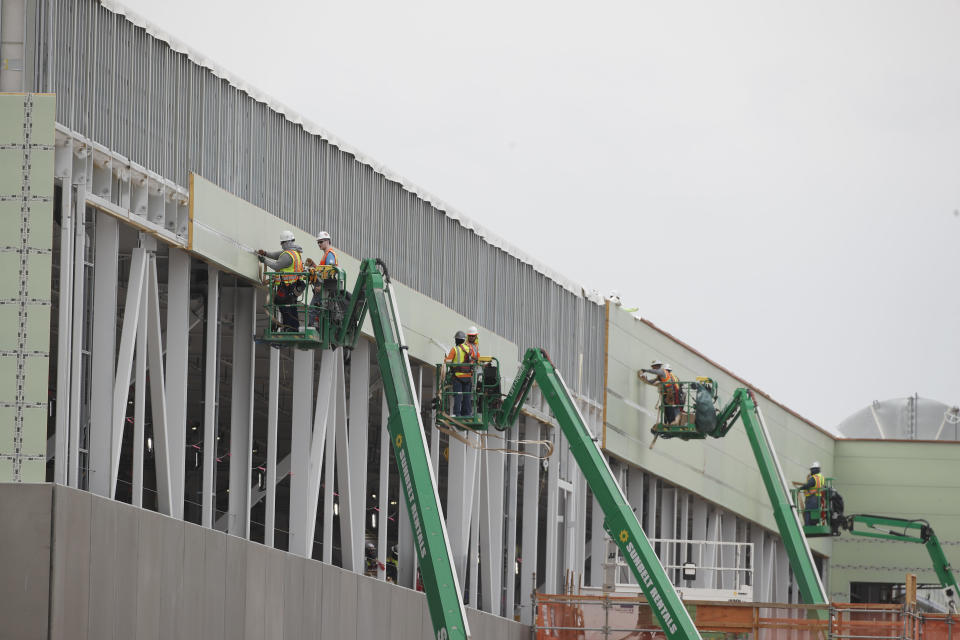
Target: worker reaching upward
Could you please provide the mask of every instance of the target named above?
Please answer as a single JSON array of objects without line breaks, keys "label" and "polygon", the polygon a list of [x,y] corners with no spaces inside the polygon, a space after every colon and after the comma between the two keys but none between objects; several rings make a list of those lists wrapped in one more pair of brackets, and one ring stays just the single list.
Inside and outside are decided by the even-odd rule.
[{"label": "worker reaching upward", "polygon": [[469,416],[473,413],[471,396],[472,388],[472,364],[473,360],[471,348],[466,343],[466,334],[462,330],[455,333],[455,344],[445,359],[450,366],[453,376],[454,405],[452,416]]},{"label": "worker reaching upward", "polygon": [[279,281],[277,285],[274,303],[279,307],[282,323],[282,331],[299,331],[299,322],[295,305],[305,286],[300,274],[304,271],[302,256],[302,247],[296,244],[295,238],[292,232],[284,229],[280,234],[281,251],[266,251],[262,249],[257,250],[258,260],[274,271],[279,273]]},{"label": "worker reaching upward", "polygon": [[[661,394],[661,400],[664,410],[664,420],[666,424],[673,424],[682,410],[682,404],[680,400],[680,386],[677,379],[670,370],[666,369],[662,360],[656,359],[651,363],[651,369],[641,369],[641,378],[647,382],[659,386]],[[650,374],[657,377],[653,382],[648,381],[642,374]]]},{"label": "worker reaching upward", "polygon": [[479,344],[478,331],[475,326],[471,326],[467,331],[466,335],[467,337],[467,345],[471,352],[472,360],[474,363],[479,362],[480,353],[479,352]]}]

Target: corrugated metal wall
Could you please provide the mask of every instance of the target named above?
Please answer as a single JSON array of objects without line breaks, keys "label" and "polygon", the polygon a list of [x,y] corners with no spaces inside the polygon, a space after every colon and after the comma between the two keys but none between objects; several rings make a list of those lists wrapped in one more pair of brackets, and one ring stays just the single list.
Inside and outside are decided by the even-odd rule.
[{"label": "corrugated metal wall", "polygon": [[338,247],[355,256],[381,256],[398,279],[518,344],[521,349],[534,345],[547,349],[571,385],[577,386],[579,354],[583,353],[583,394],[601,400],[604,334],[604,308],[574,294],[510,254],[495,247],[435,207],[318,136],[313,135],[128,21],[91,0],[51,0],[37,4],[52,43],[36,49],[50,51],[48,64],[38,64],[38,87],[58,93],[58,121],[180,185],[188,185],[188,173],[195,171],[237,195],[305,229],[330,231]]}]

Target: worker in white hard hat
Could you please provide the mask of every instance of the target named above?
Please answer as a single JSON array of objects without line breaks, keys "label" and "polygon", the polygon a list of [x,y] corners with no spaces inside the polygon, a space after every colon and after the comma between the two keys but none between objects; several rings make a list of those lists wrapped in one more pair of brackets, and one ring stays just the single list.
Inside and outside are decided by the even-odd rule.
[{"label": "worker in white hard hat", "polygon": [[310,257],[306,261],[306,266],[309,271],[309,280],[313,289],[313,296],[308,317],[308,324],[312,325],[318,320],[320,308],[328,308],[331,313],[331,319],[338,323],[342,318],[342,310],[339,302],[336,297],[337,290],[336,271],[338,264],[337,257],[332,248],[332,242],[330,234],[325,231],[320,231],[315,238],[322,255],[320,262],[316,264]]},{"label": "worker in white hard hat", "polygon": [[455,344],[445,359],[452,374],[452,383],[454,395],[453,416],[469,416],[473,414],[472,401],[472,353],[470,348],[466,343],[466,335],[461,329],[455,333]]},{"label": "worker in white hard hat", "polygon": [[303,292],[306,285],[301,275],[304,271],[304,266],[302,258],[302,247],[298,246],[292,231],[285,230],[280,233],[280,251],[266,251],[262,249],[257,250],[258,259],[270,269],[278,273],[274,303],[278,306],[282,321],[282,331],[299,331],[299,322],[295,305],[299,297]]},{"label": "worker in white hard hat", "polygon": [[821,471],[820,461],[813,461],[810,466],[810,472],[804,484],[796,483],[803,492],[804,496],[804,521],[806,526],[815,526],[820,524],[822,520],[822,515],[825,510],[825,479]]},{"label": "worker in white hard hat", "polygon": [[[665,367],[663,361],[655,358],[651,363],[651,369],[641,369],[640,378],[645,382],[660,387],[661,401],[664,411],[664,423],[669,425],[675,423],[683,408],[680,396],[680,387],[679,382],[672,372]],[[643,374],[649,374],[655,376],[654,380],[647,379]]]},{"label": "worker in white hard hat", "polygon": [[474,363],[479,362],[480,353],[479,352],[479,344],[478,331],[476,326],[470,326],[466,332],[467,340],[467,345],[471,352],[472,360]]}]

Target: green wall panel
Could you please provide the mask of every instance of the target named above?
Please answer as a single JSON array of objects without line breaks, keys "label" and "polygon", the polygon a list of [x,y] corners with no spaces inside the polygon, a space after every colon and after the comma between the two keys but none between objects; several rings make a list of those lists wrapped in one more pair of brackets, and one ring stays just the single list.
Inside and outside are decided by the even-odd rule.
[{"label": "green wall panel", "polygon": [[[0,94],[0,146],[14,147],[0,150],[0,244],[7,249],[0,253],[0,269],[10,276],[0,281],[0,436],[0,481],[41,482],[45,480],[47,428],[47,412],[53,224],[52,215],[55,99],[54,95]],[[25,316],[26,334],[20,336],[20,320]],[[26,280],[25,290],[21,291],[21,277]]]}]

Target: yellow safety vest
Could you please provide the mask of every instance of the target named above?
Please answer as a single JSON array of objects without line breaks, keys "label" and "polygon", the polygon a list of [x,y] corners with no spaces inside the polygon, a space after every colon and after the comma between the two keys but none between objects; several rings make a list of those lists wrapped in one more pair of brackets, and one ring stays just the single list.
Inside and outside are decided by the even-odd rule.
[{"label": "yellow safety vest", "polygon": [[[454,357],[452,363],[454,365],[462,365],[471,361],[471,349],[464,343],[454,346]],[[470,378],[472,374],[470,367],[462,367],[453,366],[454,376],[461,378]]]},{"label": "yellow safety vest", "polygon": [[820,472],[815,474],[811,474],[810,478],[814,479],[814,487],[804,490],[805,496],[808,498],[819,495],[825,485],[825,478]]},{"label": "yellow safety vest", "polygon": [[295,275],[303,272],[303,264],[301,254],[299,251],[293,250],[287,250],[282,253],[290,254],[293,263],[290,266],[282,268],[280,271],[281,275],[280,278],[283,283],[288,284],[295,282],[300,279],[300,275]]}]

